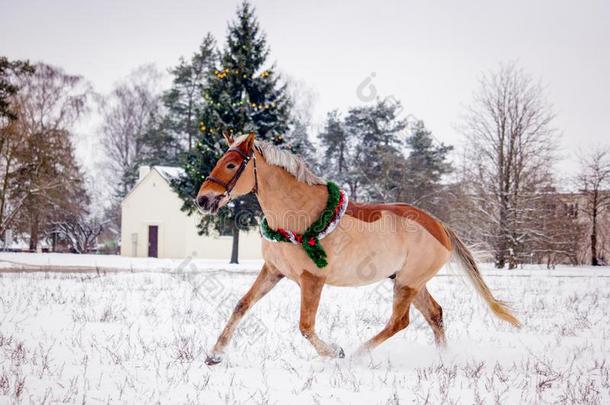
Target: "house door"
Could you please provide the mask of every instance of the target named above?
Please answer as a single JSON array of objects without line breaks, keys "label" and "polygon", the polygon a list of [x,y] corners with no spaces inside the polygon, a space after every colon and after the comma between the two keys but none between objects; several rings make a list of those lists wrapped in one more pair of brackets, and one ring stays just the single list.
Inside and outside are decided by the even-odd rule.
[{"label": "house door", "polygon": [[154,225],[155,226],[149,226],[148,229],[148,257],[158,257],[158,226]]}]

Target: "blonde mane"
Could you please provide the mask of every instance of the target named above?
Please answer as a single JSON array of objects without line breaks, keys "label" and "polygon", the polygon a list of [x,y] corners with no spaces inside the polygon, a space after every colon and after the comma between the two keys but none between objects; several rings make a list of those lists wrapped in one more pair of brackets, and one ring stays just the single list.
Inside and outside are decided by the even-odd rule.
[{"label": "blonde mane", "polygon": [[[268,142],[260,140],[255,140],[255,146],[262,155],[267,163],[271,165],[280,167],[284,169],[299,181],[310,185],[323,184],[327,183],[325,180],[314,174],[303,159],[299,156],[294,154],[288,150],[283,149]],[[233,146],[237,146],[246,139],[246,135],[242,135],[235,140]]]}]

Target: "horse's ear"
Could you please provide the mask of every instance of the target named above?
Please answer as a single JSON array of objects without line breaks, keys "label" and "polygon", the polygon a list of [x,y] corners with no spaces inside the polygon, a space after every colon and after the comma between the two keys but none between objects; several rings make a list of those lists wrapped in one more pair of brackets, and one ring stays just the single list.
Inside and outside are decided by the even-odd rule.
[{"label": "horse's ear", "polygon": [[228,130],[223,132],[223,136],[230,147],[233,143],[234,141],[234,139],[230,131]]},{"label": "horse's ear", "polygon": [[252,151],[254,146],[255,136],[254,132],[250,132],[247,137],[245,141],[245,144],[248,152]]}]

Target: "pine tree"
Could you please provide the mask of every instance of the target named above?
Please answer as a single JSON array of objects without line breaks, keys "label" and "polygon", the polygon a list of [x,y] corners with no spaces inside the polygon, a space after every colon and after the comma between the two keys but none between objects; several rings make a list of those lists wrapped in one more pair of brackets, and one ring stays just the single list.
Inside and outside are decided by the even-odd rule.
[{"label": "pine tree", "polygon": [[[192,151],[187,157],[185,167],[185,175],[172,183],[184,202],[183,209],[190,214],[196,211],[193,200],[202,182],[212,169],[216,162],[226,149],[222,136],[225,131],[235,134],[255,132],[258,139],[268,140],[276,144],[284,143],[283,135],[288,129],[290,103],[286,94],[286,89],[272,68],[266,68],[265,64],[269,53],[265,38],[254,15],[254,9],[247,1],[238,7],[236,20],[230,24],[225,46],[220,59],[221,64],[208,75],[208,81],[204,90],[204,100],[206,105],[200,117],[199,128],[201,134]],[[214,229],[220,232],[230,231],[233,236],[231,263],[237,263],[238,256],[239,231],[248,229],[256,224],[256,217],[260,215],[260,208],[254,196],[249,195],[231,203],[215,216],[204,215],[199,225],[200,234],[205,234]]]},{"label": "pine tree", "polygon": [[[431,135],[420,120],[414,125],[405,143],[402,137],[406,132],[408,122],[400,117],[401,104],[388,98],[377,102],[373,105],[351,108],[343,119],[337,110],[328,114],[324,128],[318,136],[324,153],[322,164],[325,172],[330,174],[333,179],[348,187],[351,199],[359,199],[409,202],[435,212],[439,192],[442,188],[440,182],[442,176],[452,171],[451,165],[447,162],[448,154],[453,148],[442,144],[436,146]],[[408,157],[404,150],[405,145],[409,150]]]},{"label": "pine tree", "polygon": [[353,166],[352,155],[353,148],[350,148],[353,138],[351,132],[347,131],[345,127],[345,123],[338,110],[328,112],[323,130],[318,135],[319,140],[323,154],[322,162],[323,172],[328,174],[329,177],[339,184],[348,187],[350,195],[355,198],[357,191],[358,182],[353,178],[351,170]]},{"label": "pine tree", "polygon": [[402,163],[403,158],[400,152],[400,136],[407,126],[407,121],[399,117],[402,107],[399,102],[386,99],[377,101],[374,105],[353,108],[349,110],[345,120],[345,127],[353,138],[353,156],[349,174],[351,186],[361,195],[353,194],[354,198],[362,197],[371,200],[386,200],[397,194],[401,185],[400,170],[396,170]]},{"label": "pine tree", "polygon": [[398,117],[403,106],[397,101],[393,101],[389,99],[379,100],[375,104],[370,106],[356,107],[349,110],[345,120],[347,126],[357,139],[357,141],[362,147],[367,149],[367,153],[371,152],[380,145],[392,146],[396,146],[401,142],[398,136],[407,126],[407,121]]},{"label": "pine tree", "polygon": [[167,122],[164,123],[165,130],[170,133],[177,142],[184,144],[186,150],[191,151],[194,142],[198,134],[199,118],[206,105],[202,97],[207,79],[213,69],[218,57],[216,49],[216,42],[213,36],[208,33],[204,38],[197,52],[193,54],[190,60],[181,58],[178,65],[169,71],[172,76],[172,87],[163,94],[163,102],[166,109]]},{"label": "pine tree", "polygon": [[260,31],[259,25],[248,2],[244,2],[238,10],[236,22],[230,24],[226,47],[221,58],[222,67],[214,70],[204,95],[208,105],[202,121],[206,128],[203,133],[218,136],[224,132],[243,133],[255,131],[258,138],[272,141],[277,144],[283,144],[283,135],[288,129],[289,105],[285,86],[279,84],[279,78],[272,69],[263,69],[269,53],[264,35]]},{"label": "pine tree", "polygon": [[302,120],[294,120],[291,128],[286,137],[286,139],[291,151],[304,159],[309,164],[310,168],[315,169],[317,165],[316,153],[316,149],[310,140],[307,126]]},{"label": "pine tree", "polygon": [[181,164],[183,156],[185,152],[185,147],[175,135],[171,127],[171,113],[156,117],[151,117],[150,121],[150,125],[141,136],[139,154],[134,165],[133,175],[137,176],[137,168],[143,165],[154,166],[160,165],[163,166],[177,166]]},{"label": "pine tree", "polygon": [[433,212],[438,204],[438,198],[442,190],[441,177],[454,171],[448,160],[448,155],[454,147],[442,143],[435,145],[431,132],[425,128],[423,121],[418,121],[412,127],[411,134],[406,141],[409,152],[404,179],[404,197],[406,201]]},{"label": "pine tree", "polygon": [[349,133],[345,130],[343,122],[338,111],[335,110],[327,114],[326,122],[322,131],[318,136],[323,148],[324,154],[324,162],[325,170],[340,176],[347,170],[348,157],[349,151]]},{"label": "pine tree", "polygon": [[364,199],[385,200],[399,194],[400,178],[400,168],[404,166],[404,158],[401,153],[399,136],[406,126],[406,121],[398,116],[402,108],[400,103],[387,99],[378,101],[372,105],[351,108],[343,119],[336,110],[328,114],[325,126],[319,137],[324,153],[324,162],[325,172],[331,173],[332,178],[348,187],[352,199]]},{"label": "pine tree", "polygon": [[214,68],[214,64],[218,57],[215,40],[211,34],[206,34],[199,48],[189,60],[181,58],[178,65],[170,70],[172,77],[172,85],[170,89],[164,92],[161,98],[163,106],[159,106],[159,111],[149,114],[147,127],[137,139],[138,151],[131,169],[124,174],[122,183],[133,185],[137,179],[139,167],[143,165],[153,166],[157,165],[168,166],[178,166],[182,164],[186,153],[190,151],[199,131],[199,118],[206,106],[203,96],[204,88],[210,73]]}]

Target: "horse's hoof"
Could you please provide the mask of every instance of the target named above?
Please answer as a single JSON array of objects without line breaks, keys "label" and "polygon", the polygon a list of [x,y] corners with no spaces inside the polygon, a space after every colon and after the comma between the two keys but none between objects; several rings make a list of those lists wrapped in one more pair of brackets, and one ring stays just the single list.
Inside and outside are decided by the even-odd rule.
[{"label": "horse's hoof", "polygon": [[222,357],[220,355],[216,354],[211,354],[206,357],[205,362],[206,365],[210,366],[218,364],[222,361]]},{"label": "horse's hoof", "polygon": [[345,358],[345,353],[343,349],[339,346],[335,344],[332,344],[331,347],[333,350],[335,359],[336,358]]}]

